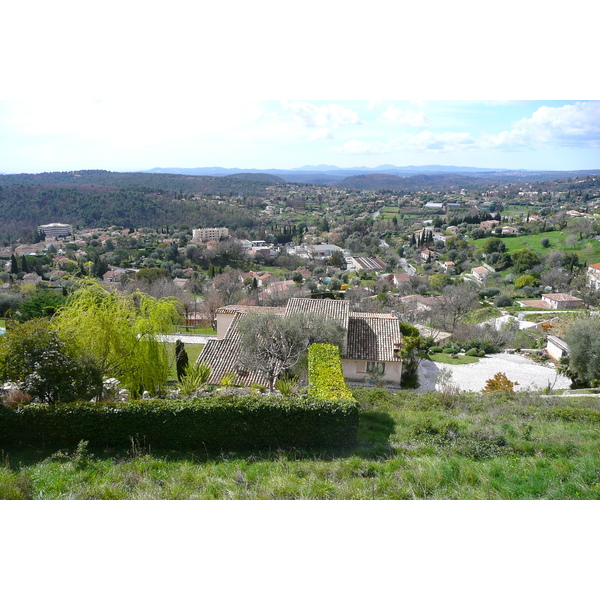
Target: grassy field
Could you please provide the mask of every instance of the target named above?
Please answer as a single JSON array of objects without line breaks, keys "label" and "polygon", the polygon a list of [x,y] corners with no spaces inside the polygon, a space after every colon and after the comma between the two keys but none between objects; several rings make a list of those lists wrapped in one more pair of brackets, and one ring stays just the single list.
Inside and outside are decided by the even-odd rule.
[{"label": "grassy field", "polygon": [[0,498],[5,499],[600,499],[600,398],[543,397],[526,393],[507,398],[467,394],[445,398],[439,394],[392,393],[379,389],[354,391],[361,404],[358,447],[344,451],[280,451],[208,455],[202,448],[193,454],[160,451],[135,444],[129,449],[74,450],[53,454],[49,450],[5,448],[0,455]]},{"label": "grassy field", "polygon": [[[589,264],[593,264],[600,261],[600,242],[595,239],[589,239],[578,240],[573,244],[569,244],[568,239],[572,234],[562,231],[551,231],[540,234],[514,237],[501,237],[504,243],[508,252],[512,252],[524,248],[532,249],[543,255],[557,250],[564,251],[575,251],[579,256],[580,260],[585,261]],[[550,242],[549,247],[545,248],[541,245],[541,239],[547,238]],[[474,242],[480,249],[485,242],[485,237]]]}]

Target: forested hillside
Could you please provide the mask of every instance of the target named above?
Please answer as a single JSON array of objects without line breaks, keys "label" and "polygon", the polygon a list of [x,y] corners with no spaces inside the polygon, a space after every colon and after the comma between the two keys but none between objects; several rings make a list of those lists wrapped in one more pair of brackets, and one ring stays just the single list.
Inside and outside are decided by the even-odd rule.
[{"label": "forested hillside", "polygon": [[[282,179],[272,175],[243,173],[222,177],[195,177],[167,174],[123,173],[96,170],[87,171],[8,175],[0,175],[0,233],[20,237],[37,228],[40,224],[48,222],[64,222],[83,227],[105,227],[113,225],[125,227],[157,227],[198,224],[208,227],[250,228],[257,224],[256,211],[248,210],[254,208],[269,187],[284,183]],[[218,199],[235,197],[239,202],[218,206]]]},{"label": "forested hillside", "polygon": [[208,227],[224,226],[232,228],[249,228],[255,225],[256,219],[252,212],[236,204],[218,205],[216,201],[202,201],[192,198],[181,197],[177,192],[139,187],[89,186],[69,186],[14,185],[0,188],[0,234],[10,233],[19,235],[37,228],[40,224],[50,222],[67,222],[75,226],[92,227],[107,227],[113,225],[125,227],[163,227],[169,225],[203,224]]},{"label": "forested hillside", "polygon": [[266,187],[285,182],[279,177],[267,174],[241,173],[223,177],[201,176],[191,176],[174,174],[142,173],[120,173],[101,170],[87,170],[89,171],[58,172],[35,174],[24,174],[0,175],[0,186],[9,186],[17,184],[28,185],[38,185],[81,186],[85,185],[98,186],[132,186],[156,189],[177,191],[185,194],[248,195],[263,192]]}]

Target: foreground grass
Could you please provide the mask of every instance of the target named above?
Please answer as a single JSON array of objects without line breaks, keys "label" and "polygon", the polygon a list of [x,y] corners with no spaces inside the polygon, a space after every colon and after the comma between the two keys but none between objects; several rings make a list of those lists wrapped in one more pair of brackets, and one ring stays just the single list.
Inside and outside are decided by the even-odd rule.
[{"label": "foreground grass", "polygon": [[37,449],[5,449],[0,458],[0,498],[7,499],[600,499],[600,398],[544,398],[530,393],[511,397],[466,394],[445,398],[439,394],[392,393],[380,389],[355,390],[362,407],[358,447],[344,451],[302,451],[206,454],[203,450],[191,455],[134,446],[128,450],[95,449],[90,452],[83,447],[59,453]]}]

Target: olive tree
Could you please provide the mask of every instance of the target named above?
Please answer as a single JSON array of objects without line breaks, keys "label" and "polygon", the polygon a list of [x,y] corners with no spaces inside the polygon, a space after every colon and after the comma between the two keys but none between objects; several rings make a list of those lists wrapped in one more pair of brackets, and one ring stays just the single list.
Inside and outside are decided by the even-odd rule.
[{"label": "olive tree", "polygon": [[576,320],[571,325],[566,332],[565,339],[569,347],[569,369],[576,377],[578,381],[589,384],[598,382],[600,379],[600,318],[596,317],[589,317]]},{"label": "olive tree", "polygon": [[287,317],[272,314],[250,313],[241,318],[238,327],[241,340],[242,354],[239,360],[240,365],[246,369],[260,372],[269,383],[269,388],[272,393],[279,377],[304,360],[308,347],[313,343],[328,343],[342,347],[345,336],[345,328],[321,315],[297,314]]}]

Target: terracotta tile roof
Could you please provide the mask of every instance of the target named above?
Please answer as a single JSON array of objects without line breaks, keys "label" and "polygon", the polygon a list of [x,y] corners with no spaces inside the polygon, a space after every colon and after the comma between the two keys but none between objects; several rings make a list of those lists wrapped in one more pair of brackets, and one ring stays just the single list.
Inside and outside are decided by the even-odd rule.
[{"label": "terracotta tile roof", "polygon": [[600,270],[600,262],[588,266],[589,269]]},{"label": "terracotta tile roof", "polygon": [[551,300],[556,301],[581,301],[581,299],[572,295],[563,293],[550,293],[548,294],[542,294],[542,298]]},{"label": "terracotta tile roof", "polygon": [[342,358],[375,361],[391,361],[398,362],[402,361],[394,354],[400,347],[402,336],[400,332],[399,319],[393,315],[376,313],[350,313],[349,317],[348,338],[347,349]]},{"label": "terracotta tile roof", "polygon": [[212,339],[207,342],[198,358],[198,363],[208,363],[211,367],[211,374],[208,384],[218,384],[227,373],[236,373],[238,377],[237,385],[249,385],[252,383],[258,383],[262,385],[269,386],[266,380],[258,371],[245,371],[238,363],[242,353],[239,332],[236,327],[229,327],[227,337],[221,340],[216,340]]},{"label": "terracotta tile roof", "polygon": [[285,316],[287,317],[293,314],[309,313],[323,315],[328,319],[335,320],[346,329],[348,329],[349,308],[350,302],[346,300],[313,299],[305,298],[290,298],[285,310]]},{"label": "terracotta tile roof", "polygon": [[252,305],[226,305],[228,306],[221,307],[217,309],[216,314],[246,314],[250,312],[261,313],[270,313],[283,315],[285,311],[285,307],[250,306]]},{"label": "terracotta tile roof", "polygon": [[526,301],[518,301],[521,306],[526,306],[530,307],[544,309],[548,309],[552,307],[549,304],[543,300],[528,300]]}]

